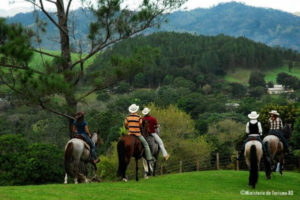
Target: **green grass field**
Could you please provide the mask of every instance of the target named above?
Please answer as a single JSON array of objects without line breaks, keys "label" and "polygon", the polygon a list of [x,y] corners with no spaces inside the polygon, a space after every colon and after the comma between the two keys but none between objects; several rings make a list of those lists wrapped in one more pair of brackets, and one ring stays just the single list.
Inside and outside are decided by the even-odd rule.
[{"label": "green grass field", "polygon": [[[49,62],[53,60],[53,57],[45,55],[42,55],[38,53],[34,53],[31,61],[29,64],[30,67],[37,70],[42,70],[44,61],[45,62]],[[85,66],[90,66],[94,61],[94,60],[97,56],[97,54],[96,54],[90,58],[85,62]],[[47,50],[43,49],[43,51],[50,53],[54,55],[60,55],[60,53],[59,51],[55,51]],[[79,54],[73,53],[71,54],[72,58],[72,61],[77,61],[79,58]],[[86,54],[83,54],[83,56],[86,56]]]},{"label": "green grass field", "polygon": [[[276,79],[278,74],[282,72],[284,72],[290,75],[295,76],[299,79],[300,79],[300,68],[298,67],[294,67],[290,73],[287,65],[280,67],[272,70],[261,72],[265,74],[265,81],[267,82],[271,81],[274,83],[276,83]],[[225,76],[225,80],[229,82],[236,82],[247,85],[251,72],[251,70],[247,69],[237,69],[234,71],[230,72]]]},{"label": "green grass field", "polygon": [[[255,190],[248,186],[248,171],[221,171],[207,171],[186,173],[160,176],[146,180],[141,179],[140,183],[133,180],[126,183],[120,182],[108,182],[76,185],[72,184],[65,185],[63,184],[31,186],[18,186],[0,187],[0,199],[11,200],[18,199],[25,200],[30,199],[34,200],[47,199],[61,199],[65,200],[94,199],[144,199],[165,199],[169,200],[184,199],[224,200],[245,199],[300,199],[300,173],[294,172],[285,172],[283,176],[274,175],[271,180],[266,180],[264,175],[261,171],[258,184]],[[262,195],[256,196],[242,195],[242,194],[248,192],[270,192],[270,195]],[[285,196],[280,196],[278,192],[284,193],[289,191],[293,191],[293,195]]]}]

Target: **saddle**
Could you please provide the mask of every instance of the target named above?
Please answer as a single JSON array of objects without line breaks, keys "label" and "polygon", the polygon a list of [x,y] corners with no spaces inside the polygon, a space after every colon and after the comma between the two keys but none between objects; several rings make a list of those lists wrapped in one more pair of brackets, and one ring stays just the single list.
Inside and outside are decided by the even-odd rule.
[{"label": "saddle", "polygon": [[82,140],[86,149],[90,151],[90,146],[89,145],[85,140],[83,136],[77,134],[77,135],[74,136],[74,138]]},{"label": "saddle", "polygon": [[253,141],[258,140],[256,136],[250,136],[249,139],[249,141]]}]

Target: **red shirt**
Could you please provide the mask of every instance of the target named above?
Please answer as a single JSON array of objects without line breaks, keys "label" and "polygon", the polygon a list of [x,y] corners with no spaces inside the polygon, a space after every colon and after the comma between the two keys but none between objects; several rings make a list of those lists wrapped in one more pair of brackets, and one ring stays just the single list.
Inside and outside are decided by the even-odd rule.
[{"label": "red shirt", "polygon": [[149,123],[150,134],[151,133],[155,133],[155,128],[157,128],[158,123],[155,117],[149,116],[150,115],[143,117],[142,121],[143,120],[144,121],[148,121]]}]

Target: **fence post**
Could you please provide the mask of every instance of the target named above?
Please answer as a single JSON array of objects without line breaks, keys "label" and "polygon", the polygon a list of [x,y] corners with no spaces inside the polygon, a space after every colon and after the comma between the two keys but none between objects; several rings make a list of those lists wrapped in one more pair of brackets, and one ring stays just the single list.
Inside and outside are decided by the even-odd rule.
[{"label": "fence post", "polygon": [[196,171],[199,171],[199,159],[197,159],[196,162]]},{"label": "fence post", "polygon": [[216,153],[216,167],[218,171],[219,169],[219,153]]},{"label": "fence post", "polygon": [[[237,158],[236,163],[237,167],[237,171],[239,171],[239,160]],[[237,151],[237,156],[238,158],[238,154],[239,154]]]},{"label": "fence post", "polygon": [[160,174],[163,175],[163,165],[161,165],[160,168]]},{"label": "fence post", "polygon": [[179,173],[182,173],[182,160],[180,160],[179,165]]}]

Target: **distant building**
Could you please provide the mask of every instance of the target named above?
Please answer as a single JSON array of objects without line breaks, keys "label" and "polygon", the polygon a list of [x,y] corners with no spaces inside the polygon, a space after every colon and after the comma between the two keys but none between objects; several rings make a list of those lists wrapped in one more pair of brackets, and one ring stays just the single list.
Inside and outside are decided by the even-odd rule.
[{"label": "distant building", "polygon": [[292,89],[287,89],[282,85],[274,85],[273,88],[268,88],[267,91],[268,94],[278,94],[287,93],[291,93],[295,91]]},{"label": "distant building", "polygon": [[227,109],[237,109],[240,105],[241,104],[235,103],[226,103],[225,105]]}]

